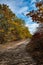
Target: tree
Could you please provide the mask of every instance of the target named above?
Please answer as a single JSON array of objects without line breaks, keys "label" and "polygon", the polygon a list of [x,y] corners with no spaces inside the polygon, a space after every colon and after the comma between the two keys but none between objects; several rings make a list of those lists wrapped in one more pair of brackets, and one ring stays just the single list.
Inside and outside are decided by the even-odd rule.
[{"label": "tree", "polygon": [[[7,5],[3,4],[1,5],[0,3],[0,43],[4,43],[6,40],[6,42],[9,41],[15,41],[16,40],[17,41],[18,40],[27,38],[31,36],[30,32],[29,31],[26,27],[25,25],[25,21],[19,18],[15,15],[16,14],[12,12]],[[27,33],[28,33],[28,34],[27,35]]]},{"label": "tree", "polygon": [[28,15],[32,18],[33,22],[36,22],[40,24],[38,29],[34,35],[33,36],[30,42],[27,46],[26,48],[29,53],[30,51],[31,56],[34,58],[37,63],[37,65],[43,65],[43,3],[41,2],[37,2],[39,3],[36,3],[37,10],[33,11],[35,10],[29,11],[31,12],[27,14],[28,17]]}]

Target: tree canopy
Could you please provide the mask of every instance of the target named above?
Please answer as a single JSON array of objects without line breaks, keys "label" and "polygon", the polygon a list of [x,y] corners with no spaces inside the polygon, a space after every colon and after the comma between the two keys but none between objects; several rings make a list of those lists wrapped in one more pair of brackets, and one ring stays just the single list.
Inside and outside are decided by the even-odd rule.
[{"label": "tree canopy", "polygon": [[32,16],[32,20],[35,22],[39,23],[43,23],[43,3],[41,2],[37,2],[39,3],[36,3],[37,10],[35,10],[29,11],[31,12],[26,15],[28,16],[29,14],[31,18]]},{"label": "tree canopy", "polygon": [[25,25],[25,21],[17,17],[16,14],[11,11],[11,9],[9,9],[9,7],[7,5],[3,4],[1,5],[0,3],[0,43],[3,43],[5,40],[5,42],[7,41],[11,41],[15,40],[13,41],[23,39],[30,37],[31,37],[31,35],[28,29]]}]

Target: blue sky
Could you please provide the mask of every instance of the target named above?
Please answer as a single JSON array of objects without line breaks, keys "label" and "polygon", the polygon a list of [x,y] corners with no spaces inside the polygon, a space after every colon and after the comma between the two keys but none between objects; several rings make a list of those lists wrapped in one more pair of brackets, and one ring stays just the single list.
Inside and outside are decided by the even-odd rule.
[{"label": "blue sky", "polygon": [[[29,11],[33,10],[33,9],[36,10],[35,3],[36,1],[39,1],[39,0],[0,0],[0,4],[7,4],[9,7],[20,18],[26,21],[25,22],[26,22],[26,26],[28,26],[28,27],[30,31],[33,34],[36,31],[36,27],[38,27],[38,24],[37,23],[33,23],[32,20],[30,17],[29,18],[26,16],[26,13],[28,13]],[[40,1],[41,1],[41,0]]]}]

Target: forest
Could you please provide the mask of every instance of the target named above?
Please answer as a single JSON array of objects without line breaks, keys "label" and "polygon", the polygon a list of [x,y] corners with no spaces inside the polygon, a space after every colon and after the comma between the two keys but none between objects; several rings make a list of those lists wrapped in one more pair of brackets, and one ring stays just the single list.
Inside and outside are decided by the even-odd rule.
[{"label": "forest", "polygon": [[17,17],[15,13],[13,13],[9,7],[10,6],[8,6],[4,4],[0,4],[0,43],[4,43],[10,41],[15,41],[23,39],[30,38],[32,36],[29,31],[28,29],[29,28],[24,25],[26,24],[25,21]]},{"label": "forest", "polygon": [[[17,1],[15,2],[15,1],[13,1],[14,3],[17,3],[17,5],[19,4],[19,7],[21,4],[26,5],[26,10],[23,5],[23,9],[20,10],[19,12],[22,10],[23,10],[23,12],[25,12],[24,9],[27,11],[27,9],[29,9],[29,12],[28,13],[26,13],[26,18],[27,18],[27,21],[25,22],[24,20],[19,18],[19,17],[17,17],[17,15],[15,13],[13,13],[13,11],[12,12],[8,5],[7,4],[0,4],[0,65],[43,65],[43,1],[41,0],[39,1],[39,0],[25,0],[25,4],[24,4],[24,0],[23,0],[23,2],[21,3],[21,0],[18,0],[18,2]],[[30,34],[29,28],[26,26],[26,22],[28,21],[28,23],[31,23],[32,24],[33,23],[33,24],[36,23],[39,24],[39,27],[37,28],[37,30],[35,28],[36,32],[33,35],[32,34]],[[32,30],[33,33],[34,30],[33,29],[34,25],[31,30]],[[28,19],[30,16],[31,20]],[[15,41],[20,41],[16,43]],[[28,4],[31,4],[27,7]],[[32,20],[32,23],[31,23],[31,20]],[[33,6],[35,4],[35,6]],[[30,9],[28,7],[30,7]],[[36,8],[35,10],[34,8]],[[23,14],[21,13],[21,15]],[[7,45],[6,43],[8,43]],[[18,9],[18,6],[17,6]],[[29,2],[27,3],[27,2]],[[32,5],[30,6],[30,5]],[[7,0],[8,1],[8,0]],[[12,2],[12,1],[11,1]],[[19,1],[20,1],[20,2]],[[36,2],[37,1],[37,2]],[[11,3],[10,3],[11,4]],[[27,5],[26,4],[27,4]],[[32,6],[32,7],[31,6]],[[19,14],[18,14],[19,15]],[[25,18],[25,17],[24,18]],[[28,20],[29,20],[29,21]],[[35,26],[36,27],[36,26]],[[21,41],[22,40],[22,41]],[[10,42],[10,43],[9,42]],[[5,44],[4,44],[5,43]]]}]

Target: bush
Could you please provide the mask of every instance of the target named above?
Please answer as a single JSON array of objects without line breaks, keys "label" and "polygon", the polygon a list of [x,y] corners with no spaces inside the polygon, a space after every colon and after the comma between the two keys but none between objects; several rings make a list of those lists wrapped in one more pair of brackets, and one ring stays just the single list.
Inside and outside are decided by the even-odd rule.
[{"label": "bush", "polygon": [[41,65],[43,62],[43,33],[39,34],[41,33],[35,33],[32,38],[30,42],[26,47],[26,50],[29,54],[30,52],[30,54],[34,59],[37,63]]}]

